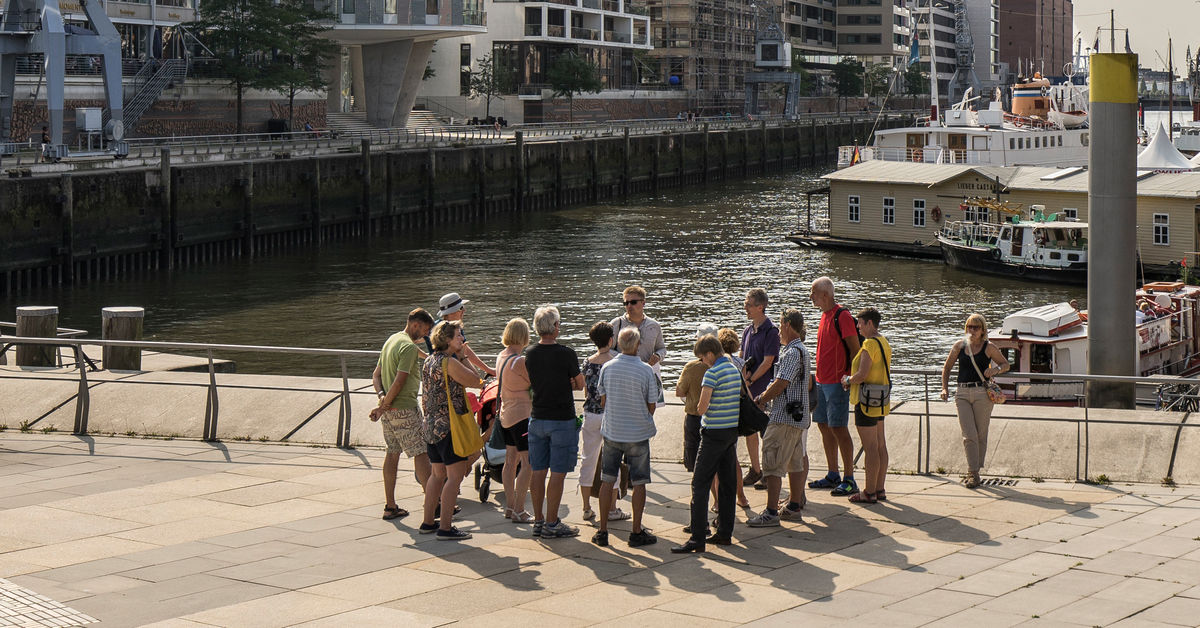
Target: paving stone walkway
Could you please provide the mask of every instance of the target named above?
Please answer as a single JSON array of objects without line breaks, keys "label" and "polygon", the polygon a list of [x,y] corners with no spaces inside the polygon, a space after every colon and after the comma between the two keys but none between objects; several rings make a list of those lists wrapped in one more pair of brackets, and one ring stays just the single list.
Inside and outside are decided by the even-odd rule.
[{"label": "paving stone walkway", "polygon": [[[438,626],[463,621],[489,626],[722,626],[734,624],[848,626],[1119,626],[1198,625],[1200,615],[1200,489],[1149,485],[1096,486],[1050,481],[966,489],[952,477],[892,475],[888,479],[889,502],[862,507],[812,491],[802,521],[764,530],[737,525],[734,544],[702,555],[673,556],[668,547],[684,539],[689,477],[679,464],[655,463],[646,523],[661,539],[655,546],[628,548],[628,522],[614,523],[611,548],[594,547],[570,477],[563,519],[584,529],[580,538],[541,541],[530,538],[530,526],[510,524],[493,501],[481,505],[465,481],[460,526],[475,535],[463,543],[435,542],[432,535],[418,535],[419,514],[395,521],[381,521],[380,452],[240,442],[217,443],[14,433],[0,433],[0,579],[0,625],[64,625],[59,619],[101,626]],[[419,511],[420,495],[404,459],[397,493],[404,508]],[[17,600],[44,602],[45,616],[25,617]],[[761,507],[762,492],[750,497]]]}]

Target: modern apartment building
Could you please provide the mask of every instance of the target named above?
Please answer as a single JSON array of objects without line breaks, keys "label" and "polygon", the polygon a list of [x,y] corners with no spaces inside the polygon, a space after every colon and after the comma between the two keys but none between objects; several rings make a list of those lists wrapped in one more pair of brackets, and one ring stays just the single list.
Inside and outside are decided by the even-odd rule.
[{"label": "modern apartment building", "polygon": [[866,63],[883,63],[891,65],[902,65],[909,56],[912,31],[912,22],[909,0],[839,0],[837,11],[837,53],[845,55],[853,55]]},{"label": "modern apartment building", "polygon": [[933,55],[939,94],[942,100],[946,100],[950,93],[950,81],[956,71],[956,52],[955,45],[956,23],[954,11],[946,1],[917,0],[911,9],[914,22],[913,30],[918,39],[919,62],[926,75],[931,74],[930,56]]},{"label": "modern apartment building", "polygon": [[783,6],[781,17],[781,27],[789,39],[795,53],[807,55],[825,55],[837,53],[837,0],[782,0]]},{"label": "modern apartment building", "polygon": [[1032,71],[1041,72],[1045,75],[1060,75],[1065,64],[1072,60],[1073,0],[1004,0],[998,7],[998,62],[1007,64],[1011,71],[1020,75],[1029,75]]},{"label": "modern apartment building", "polygon": [[489,114],[522,120],[520,109],[548,97],[547,69],[560,54],[574,52],[593,62],[599,70],[605,90],[635,89],[647,63],[643,56],[650,48],[650,20],[645,9],[633,0],[543,0],[539,1],[487,0],[487,31],[438,44],[431,55],[429,66],[434,75],[420,83],[420,97],[437,113],[458,118],[485,117],[485,102],[469,99],[471,74],[478,70],[479,60],[490,53],[497,62],[504,64],[512,71],[517,95],[507,95],[501,103],[494,102]]},{"label": "modern apartment building", "polygon": [[1000,83],[999,36],[999,0],[962,0],[966,6],[966,12],[974,47],[974,70],[984,90],[991,90]]}]

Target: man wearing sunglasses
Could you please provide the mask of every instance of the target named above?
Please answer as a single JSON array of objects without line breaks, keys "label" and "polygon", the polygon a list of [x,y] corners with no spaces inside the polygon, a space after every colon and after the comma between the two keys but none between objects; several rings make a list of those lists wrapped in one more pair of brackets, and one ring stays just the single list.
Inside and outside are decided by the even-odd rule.
[{"label": "man wearing sunglasses", "polygon": [[623,304],[625,308],[625,314],[612,320],[611,324],[614,330],[614,336],[618,337],[622,329],[632,327],[639,331],[641,338],[637,354],[639,358],[653,368],[657,376],[660,372],[661,362],[666,355],[665,340],[659,323],[644,313],[646,292],[641,286],[634,285],[626,288],[623,292]]}]

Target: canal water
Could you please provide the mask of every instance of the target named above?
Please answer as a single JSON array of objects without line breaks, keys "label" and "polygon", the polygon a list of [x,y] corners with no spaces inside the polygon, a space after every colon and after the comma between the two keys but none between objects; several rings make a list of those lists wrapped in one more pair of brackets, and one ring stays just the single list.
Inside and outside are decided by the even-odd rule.
[{"label": "canal water", "polygon": [[[61,326],[82,328],[99,337],[101,307],[131,305],[146,307],[145,338],[156,340],[334,348],[377,349],[389,334],[403,327],[406,313],[417,305],[435,311],[440,295],[454,290],[467,299],[467,335],[477,353],[496,353],[504,323],[516,315],[530,320],[538,304],[557,304],[563,315],[564,341],[584,356],[592,352],[586,334],[592,324],[621,314],[621,289],[636,283],[648,289],[647,313],[662,322],[671,358],[689,359],[697,323],[708,321],[740,330],[747,322],[741,306],[747,289],[763,286],[770,294],[772,316],[786,306],[799,306],[807,318],[810,348],[814,346],[817,312],[807,297],[810,281],[825,274],[835,279],[838,300],[853,312],[870,305],[881,310],[882,330],[894,347],[894,368],[938,368],[969,312],[980,312],[995,326],[1006,314],[1028,306],[1087,297],[1084,289],[973,275],[933,261],[801,248],[785,239],[804,207],[803,191],[817,184],[823,169],[633,199],[627,204],[605,204],[493,220],[485,224],[455,225],[274,254],[249,261],[237,260],[168,273],[164,271],[135,280],[50,289],[2,302],[3,319],[14,315],[16,305],[58,305]],[[336,360],[268,354],[228,354],[240,372],[339,375]],[[371,361],[354,362],[351,376],[370,376]],[[814,213],[824,212],[824,197],[814,197]],[[666,381],[673,381],[679,365],[666,367]],[[901,387],[912,394],[917,381],[906,380]]]}]

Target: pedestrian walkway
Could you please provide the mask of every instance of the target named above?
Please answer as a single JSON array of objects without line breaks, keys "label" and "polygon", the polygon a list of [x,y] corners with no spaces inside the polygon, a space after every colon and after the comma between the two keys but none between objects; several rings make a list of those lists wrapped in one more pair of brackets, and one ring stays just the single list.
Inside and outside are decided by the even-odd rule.
[{"label": "pedestrian walkway", "polygon": [[[841,626],[1094,626],[1196,625],[1200,610],[1200,488],[1147,485],[1100,486],[1024,479],[969,491],[947,476],[890,475],[887,502],[864,508],[812,491],[802,521],[775,528],[735,527],[735,545],[700,555],[672,555],[668,547],[685,539],[689,477],[679,464],[655,463],[645,524],[660,537],[658,544],[634,549],[625,544],[630,522],[613,523],[610,548],[590,545],[571,477],[564,500],[564,520],[583,527],[581,537],[540,541],[530,538],[530,526],[510,524],[493,501],[480,505],[469,478],[463,485],[460,527],[475,535],[463,543],[434,542],[433,535],[418,535],[419,495],[408,460],[401,460],[400,504],[415,514],[395,521],[383,521],[378,451],[237,442],[225,443],[8,432],[0,437],[0,625],[161,626],[438,626],[466,620],[485,626],[722,626],[735,624]],[[764,494],[751,491],[751,501],[760,507]]]}]

